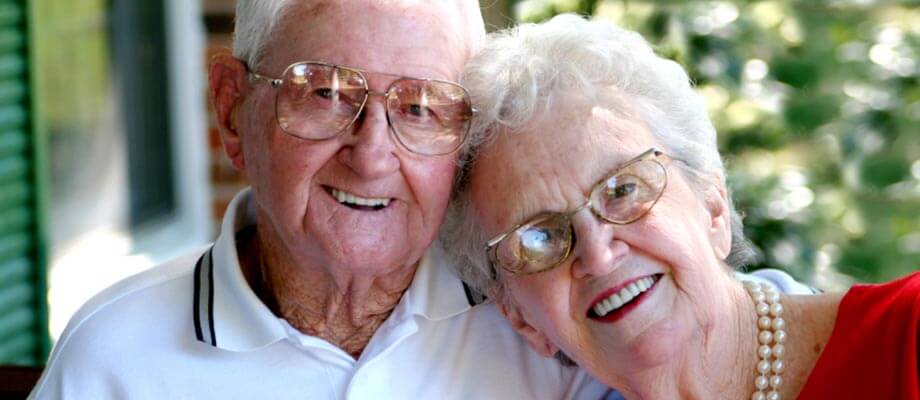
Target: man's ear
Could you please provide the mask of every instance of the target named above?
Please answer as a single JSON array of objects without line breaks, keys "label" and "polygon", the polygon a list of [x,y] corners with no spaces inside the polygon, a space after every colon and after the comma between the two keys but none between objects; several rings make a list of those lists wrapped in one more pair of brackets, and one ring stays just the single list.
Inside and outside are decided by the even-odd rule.
[{"label": "man's ear", "polygon": [[720,260],[725,260],[730,253],[732,242],[730,206],[730,201],[725,186],[720,176],[716,180],[717,184],[709,186],[705,194],[705,205],[708,212],[708,231],[715,256]]},{"label": "man's ear", "polygon": [[500,311],[510,323],[514,330],[523,337],[530,347],[539,354],[545,357],[552,357],[560,350],[548,340],[545,335],[530,324],[522,314],[519,307],[513,303],[512,299],[496,299],[496,303]]},{"label": "man's ear", "polygon": [[222,52],[212,57],[209,68],[209,96],[212,108],[216,117],[216,122],[225,152],[237,170],[242,170],[245,165],[239,128],[238,113],[238,108],[241,107],[242,93],[247,87],[247,68],[241,61],[235,58],[228,52]]}]

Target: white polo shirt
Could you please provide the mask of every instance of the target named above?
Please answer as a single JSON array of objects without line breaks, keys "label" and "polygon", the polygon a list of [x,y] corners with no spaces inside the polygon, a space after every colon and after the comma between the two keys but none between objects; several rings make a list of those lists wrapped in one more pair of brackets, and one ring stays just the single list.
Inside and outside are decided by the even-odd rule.
[{"label": "white polo shirt", "polygon": [[534,354],[504,320],[491,302],[474,306],[464,284],[449,271],[440,248],[435,244],[424,257],[409,289],[386,321],[380,326],[357,361],[327,341],[300,333],[274,314],[259,300],[244,279],[236,253],[235,233],[255,222],[250,190],[244,190],[233,200],[225,216],[220,235],[211,249],[186,256],[119,282],[93,298],[74,315],[51,354],[49,364],[30,398],[41,399],[438,399],[600,399],[609,391],[578,369],[562,367],[557,361]]}]

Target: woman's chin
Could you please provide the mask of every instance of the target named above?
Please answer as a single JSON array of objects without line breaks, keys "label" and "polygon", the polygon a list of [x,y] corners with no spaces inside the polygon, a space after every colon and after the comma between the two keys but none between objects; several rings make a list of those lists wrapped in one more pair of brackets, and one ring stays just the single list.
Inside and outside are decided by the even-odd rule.
[{"label": "woman's chin", "polygon": [[[692,335],[685,325],[671,319],[666,319],[655,322],[642,332],[625,343],[616,346],[619,350],[596,352],[593,360],[586,362],[585,368],[600,381],[610,386],[622,385],[624,381],[653,377],[667,369],[662,366],[680,366],[679,359],[687,353],[687,349],[691,344],[689,339]],[[652,371],[651,375],[643,373]]]}]

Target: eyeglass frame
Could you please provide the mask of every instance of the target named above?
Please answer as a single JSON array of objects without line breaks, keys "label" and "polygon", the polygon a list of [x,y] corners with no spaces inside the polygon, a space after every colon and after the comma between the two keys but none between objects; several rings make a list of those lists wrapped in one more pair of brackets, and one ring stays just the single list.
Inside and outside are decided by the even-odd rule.
[{"label": "eyeglass frame", "polygon": [[[585,208],[589,208],[596,218],[602,222],[615,225],[627,225],[637,221],[647,215],[660,199],[667,187],[669,181],[667,168],[657,159],[662,156],[673,159],[657,148],[653,147],[615,168],[594,184],[588,194],[585,202],[571,211],[554,213],[547,213],[543,216],[561,217],[568,220],[568,229],[572,238],[575,239],[574,227],[571,221],[571,217]],[[604,185],[610,178],[631,166],[647,159],[658,164],[664,172],[664,181],[660,191],[647,209],[633,219],[623,222],[610,221],[591,205],[594,193]],[[515,271],[505,267],[502,263],[497,260],[497,247],[504,239],[522,227],[533,222],[535,218],[531,218],[520,223],[487,241],[485,248],[489,262],[493,279],[498,275],[494,264],[498,264],[502,269],[516,275],[532,275],[552,270],[565,262],[570,256],[574,246],[574,240],[567,246],[565,254],[553,265],[539,271],[527,272]]]},{"label": "eyeglass frame", "polygon": [[[255,72],[244,63],[251,82],[252,80],[268,83],[274,89],[280,89],[284,82],[284,76],[295,66],[303,64],[314,64],[353,72],[360,76],[364,87],[365,95],[360,105],[351,120],[337,132],[328,137],[316,139],[302,137],[287,130],[281,125],[278,107],[280,90],[275,92],[274,108],[276,124],[285,133],[299,139],[318,142],[338,137],[354,124],[363,112],[369,98],[373,95],[383,97],[384,109],[388,127],[399,146],[412,153],[424,156],[440,156],[447,155],[457,152],[469,139],[469,133],[472,125],[469,121],[460,141],[454,149],[444,153],[428,154],[414,150],[404,143],[400,135],[391,120],[389,106],[386,100],[394,86],[400,81],[409,80],[444,83],[458,87],[462,90],[470,105],[468,118],[471,119],[480,111],[472,106],[472,99],[467,89],[458,83],[446,80],[427,78],[420,78],[380,72],[371,71],[320,61],[298,61],[289,65],[282,71],[281,78],[275,78]],[[381,75],[397,78],[388,85],[386,90],[382,92],[372,91],[368,85],[368,80],[365,74]]]}]

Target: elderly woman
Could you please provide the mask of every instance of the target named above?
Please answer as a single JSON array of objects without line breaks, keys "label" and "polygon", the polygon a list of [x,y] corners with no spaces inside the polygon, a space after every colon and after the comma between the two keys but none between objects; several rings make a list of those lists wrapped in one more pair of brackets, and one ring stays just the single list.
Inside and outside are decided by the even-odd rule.
[{"label": "elderly woman", "polygon": [[753,398],[918,398],[918,347],[920,327],[920,273],[880,286],[856,286],[845,295],[785,296],[766,286],[739,283],[732,271],[748,261],[752,253],[730,200],[712,126],[684,71],[676,63],[658,57],[638,34],[573,16],[559,16],[544,24],[523,26],[493,37],[468,67],[463,78],[481,112],[474,129],[480,145],[460,180],[442,237],[452,243],[468,243],[451,249],[463,276],[494,298],[504,315],[534,350],[548,357],[560,352],[628,398]]}]

